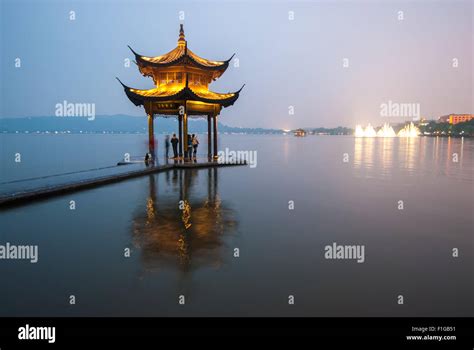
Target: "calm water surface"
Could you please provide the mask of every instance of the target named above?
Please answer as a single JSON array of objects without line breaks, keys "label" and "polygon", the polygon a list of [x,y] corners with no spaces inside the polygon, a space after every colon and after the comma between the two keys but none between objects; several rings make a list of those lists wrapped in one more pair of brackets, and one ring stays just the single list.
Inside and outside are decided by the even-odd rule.
[{"label": "calm water surface", "polygon": [[[428,138],[406,139],[358,139],[351,137],[221,135],[220,148],[257,151],[257,168],[239,167],[169,172],[130,180],[0,211],[0,244],[38,244],[40,260],[35,265],[25,261],[0,260],[0,316],[347,316],[473,316],[473,249],[474,141],[466,139]],[[15,180],[114,165],[125,154],[142,155],[146,152],[145,135],[0,135],[1,185],[4,190]],[[350,260],[328,260],[324,258],[324,247],[333,243],[365,245],[365,262],[360,264]],[[200,154],[206,154],[205,138],[202,134]],[[186,306],[178,305],[178,295],[186,296]],[[22,163],[14,163],[14,153],[21,153]],[[452,248],[459,248],[459,258],[452,258]],[[295,295],[295,305],[288,305],[288,295]],[[397,295],[404,295],[404,305],[397,305]],[[76,201],[76,210],[69,210],[69,200]],[[69,305],[69,295],[76,296],[76,305]],[[132,249],[130,258],[123,257],[126,247]],[[239,248],[241,257],[234,257],[234,248]],[[294,201],[294,210],[289,210],[289,201]],[[405,210],[397,210],[400,199]],[[453,162],[453,153],[457,154],[459,162]]]}]

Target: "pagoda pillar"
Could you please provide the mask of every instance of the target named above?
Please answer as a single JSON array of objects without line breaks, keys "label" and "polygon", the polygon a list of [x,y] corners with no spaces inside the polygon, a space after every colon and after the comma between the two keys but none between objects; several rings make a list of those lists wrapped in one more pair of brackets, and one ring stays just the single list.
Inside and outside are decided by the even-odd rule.
[{"label": "pagoda pillar", "polygon": [[183,140],[182,123],[182,116],[180,115],[178,115],[178,121],[179,127],[178,132],[179,146],[178,153],[179,157],[182,157],[183,155]]},{"label": "pagoda pillar", "polygon": [[207,117],[207,122],[208,142],[208,160],[211,160],[212,154],[211,137],[211,114],[208,114]]},{"label": "pagoda pillar", "polygon": [[217,115],[218,114],[214,113],[213,118],[213,134],[214,142],[213,146],[214,150],[214,159],[216,159],[218,158],[217,135]]},{"label": "pagoda pillar", "polygon": [[153,161],[155,158],[155,148],[154,129],[154,118],[153,114],[149,113],[148,116],[148,123],[149,143],[149,153],[151,154]]}]

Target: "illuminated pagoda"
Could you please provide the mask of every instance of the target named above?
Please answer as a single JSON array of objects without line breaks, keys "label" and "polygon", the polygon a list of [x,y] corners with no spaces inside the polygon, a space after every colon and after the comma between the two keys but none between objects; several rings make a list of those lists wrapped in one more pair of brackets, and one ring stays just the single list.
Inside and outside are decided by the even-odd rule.
[{"label": "illuminated pagoda", "polygon": [[[155,87],[148,90],[143,90],[131,88],[125,85],[120,81],[128,98],[137,106],[143,106],[148,117],[149,145],[150,153],[155,154],[154,127],[154,116],[177,116],[178,120],[179,156],[187,155],[188,145],[188,117],[207,117],[208,127],[208,158],[217,158],[217,118],[223,108],[233,105],[238,98],[241,90],[231,93],[217,93],[209,90],[208,85],[222,75],[226,70],[232,57],[225,61],[213,61],[202,58],[189,49],[185,37],[183,26],[181,23],[177,47],[164,55],[153,57],[143,56],[137,53],[129,46],[130,50],[134,53],[137,65],[142,75],[153,78]],[[211,123],[212,125],[213,139],[211,135]]]}]

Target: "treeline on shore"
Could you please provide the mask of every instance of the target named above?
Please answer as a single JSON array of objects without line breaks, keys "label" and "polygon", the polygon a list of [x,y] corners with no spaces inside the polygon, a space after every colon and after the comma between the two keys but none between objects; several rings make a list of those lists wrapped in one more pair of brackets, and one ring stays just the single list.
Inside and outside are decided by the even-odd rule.
[{"label": "treeline on shore", "polygon": [[472,120],[455,124],[451,124],[447,122],[439,122],[431,121],[425,125],[420,125],[419,128],[422,134],[426,135],[443,136],[463,136],[474,137],[474,118]]},{"label": "treeline on shore", "polygon": [[309,128],[304,130],[308,132],[308,133],[318,135],[318,134],[323,135],[353,135],[354,133],[354,129],[349,128],[340,126],[339,127],[333,128],[326,128],[322,127],[316,128]]}]

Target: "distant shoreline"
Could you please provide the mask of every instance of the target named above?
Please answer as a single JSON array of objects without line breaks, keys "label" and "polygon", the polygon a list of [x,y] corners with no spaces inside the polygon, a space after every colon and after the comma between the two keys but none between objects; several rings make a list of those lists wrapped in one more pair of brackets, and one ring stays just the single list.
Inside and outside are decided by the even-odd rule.
[{"label": "distant shoreline", "polygon": [[[0,133],[20,134],[33,133],[90,134],[145,134],[148,132],[146,119],[138,117],[125,115],[117,115],[115,116],[97,116],[90,120],[84,117],[65,117],[47,116],[4,118],[0,118]],[[290,134],[293,132],[286,130],[273,128],[249,127],[237,127],[225,125],[220,122],[218,124],[218,132],[232,134],[253,134],[262,135],[266,134],[279,135]],[[154,121],[156,134],[171,134],[178,132],[178,123],[176,118],[158,118]],[[193,133],[203,134],[207,133],[207,121],[203,119],[190,119],[189,126]],[[354,133],[352,129],[340,127],[335,128],[307,128],[310,130],[320,131],[337,134],[340,133],[349,134]]]},{"label": "distant shoreline", "polygon": [[[144,132],[112,132],[108,131],[98,132],[38,132],[37,131],[33,132],[26,131],[22,132],[10,132],[2,131],[0,135],[148,135]],[[388,137],[356,137],[355,135],[341,134],[311,134],[304,137],[298,137],[300,138],[323,137],[335,137],[337,136],[350,137],[362,139],[402,139],[407,138],[402,136]],[[278,133],[255,133],[219,132],[219,134],[230,135],[238,135],[261,136],[284,136],[295,137],[292,132],[284,133],[286,132]],[[437,137],[448,138],[474,138],[470,135],[421,135],[416,136],[419,137],[428,137],[433,138]],[[169,135],[170,133],[163,132],[154,134],[158,135]],[[199,135],[206,135],[208,132],[195,132]]]},{"label": "distant shoreline", "polygon": [[[101,134],[120,135],[147,134],[147,126],[144,118],[126,115],[116,115],[114,116],[96,116],[92,121],[82,117],[64,117],[48,116],[0,118],[0,134],[76,134]],[[332,128],[318,127],[309,127],[291,130],[264,128],[232,127],[218,122],[218,134],[251,135],[292,135],[297,130],[305,131],[306,137],[317,136],[354,136],[355,129],[340,126]],[[419,136],[440,137],[474,137],[474,118],[472,121],[453,125],[448,123],[442,123],[433,121],[419,126],[421,132]],[[155,135],[169,135],[178,132],[178,121],[174,118],[155,118]],[[190,130],[197,134],[207,134],[207,121],[203,119],[196,119],[189,122]],[[400,123],[397,128],[401,127],[404,123]]]}]

